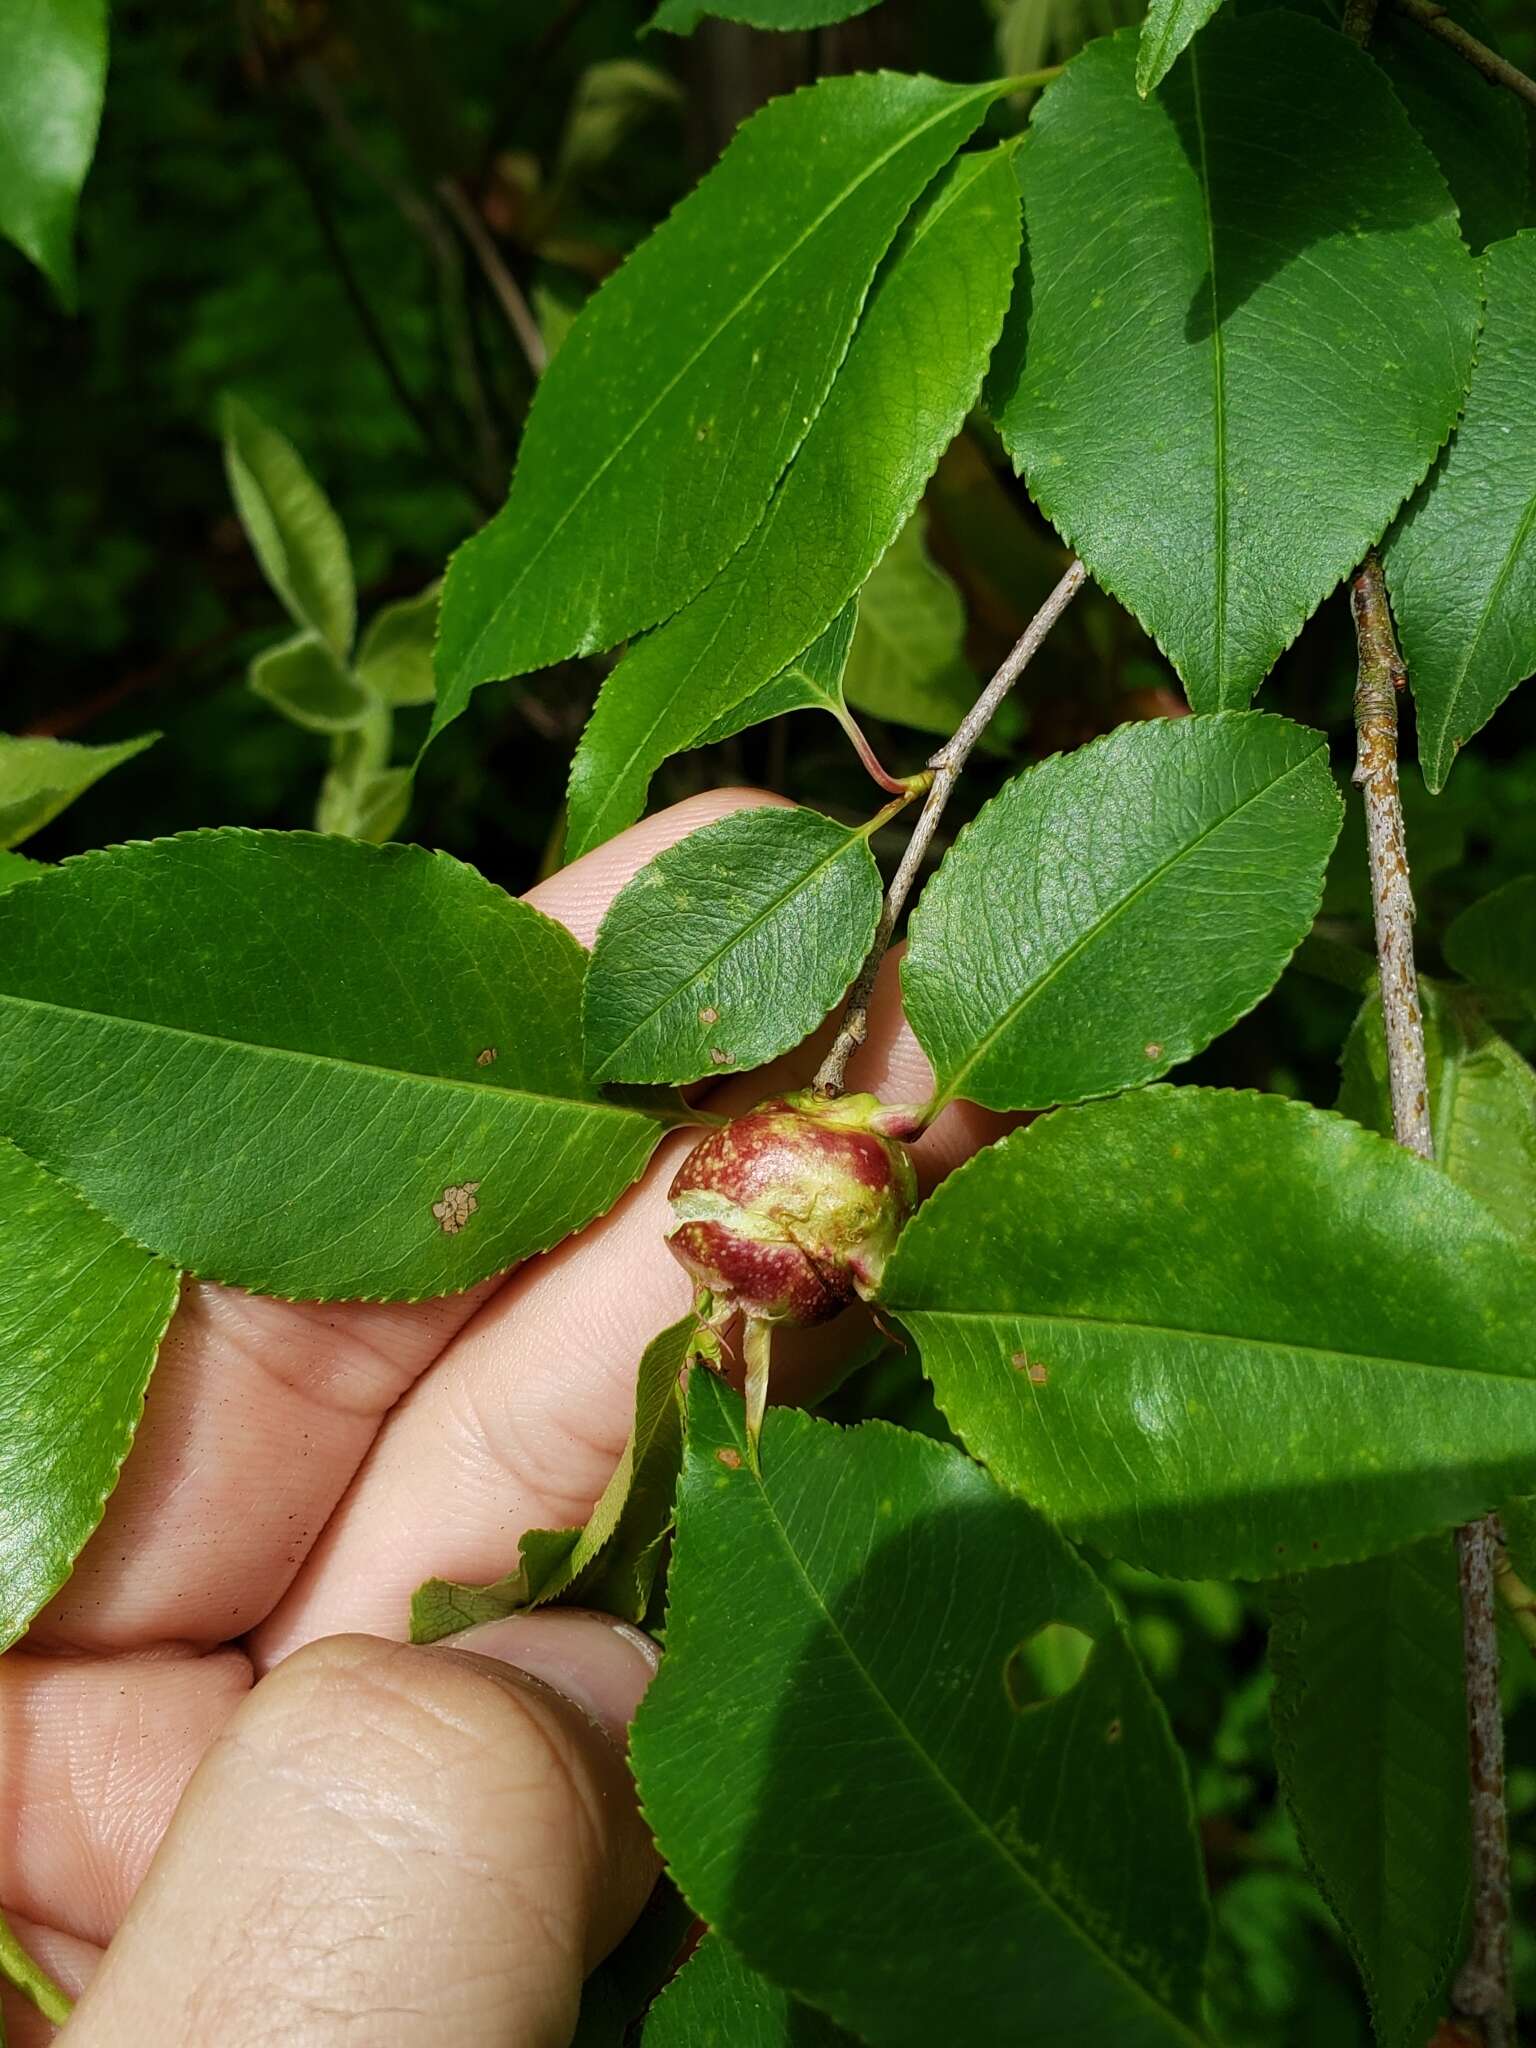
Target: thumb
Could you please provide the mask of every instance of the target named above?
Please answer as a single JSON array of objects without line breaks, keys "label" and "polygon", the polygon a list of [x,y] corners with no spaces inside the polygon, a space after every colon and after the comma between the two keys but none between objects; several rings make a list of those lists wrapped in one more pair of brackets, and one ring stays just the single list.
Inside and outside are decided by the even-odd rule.
[{"label": "thumb", "polygon": [[561,1612],[487,1624],[447,1648],[412,1648],[358,1635],[323,1639],[298,1652],[256,1685],[197,1768],[134,1903],[68,2029],[70,2048],[196,2048],[281,2042],[304,2048],[387,2040],[392,2048],[566,2047],[575,2028],[582,1978],[629,1928],[651,1888],[657,1869],[622,1757],[627,1723],[654,1669],[655,1649],[640,1633],[589,1614]]}]

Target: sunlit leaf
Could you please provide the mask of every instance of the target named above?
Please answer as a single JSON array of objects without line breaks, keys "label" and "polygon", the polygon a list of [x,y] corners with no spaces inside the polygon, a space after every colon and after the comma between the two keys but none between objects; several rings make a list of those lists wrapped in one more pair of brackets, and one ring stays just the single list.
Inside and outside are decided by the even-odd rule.
[{"label": "sunlit leaf", "polygon": [[356,672],[361,683],[395,707],[430,703],[434,697],[433,646],[437,626],[441,584],[434,583],[414,597],[385,606],[376,613],[362,635],[357,652]]},{"label": "sunlit leaf", "polygon": [[135,1431],[156,1352],[176,1301],[179,1277],[171,1267],[125,1241],[114,1227],[7,1141],[0,1138],[0,1209],[5,1219],[5,1257],[0,1276],[0,1650],[7,1649],[64,1581],[81,1547],[97,1525]]},{"label": "sunlit leaf", "polygon": [[586,305],[538,388],[506,508],[452,560],[444,592],[435,731],[459,714],[476,684],[605,647],[665,617],[698,592],[758,525],[773,486],[804,438],[837,372],[876,266],[912,203],[980,120],[996,86],[948,86],[928,78],[882,74],[834,77],[772,102],[742,128],[715,169]]},{"label": "sunlit leaf", "polygon": [[307,631],[263,652],[252,661],[249,673],[250,687],[289,720],[309,730],[330,733],[350,730],[366,718],[372,701],[370,694],[317,634]]},{"label": "sunlit leaf", "polygon": [[37,736],[0,736],[0,848],[10,848],[31,836],[63,811],[101,777],[151,746],[159,735],[151,733],[121,743],[96,746]]},{"label": "sunlit leaf", "polygon": [[1424,475],[1456,417],[1470,369],[1479,313],[1478,283],[1442,175],[1379,69],[1344,37],[1294,12],[1279,10],[1212,23],[1149,100],[1136,95],[1134,31],[1093,42],[1043,94],[1019,162],[1032,280],[1022,367],[1011,390],[1000,394],[999,427],[1037,502],[1107,590],[1132,609],[1173,662],[1197,711],[1244,704],[1318,604],[1354,566]]},{"label": "sunlit leaf", "polygon": [[240,518],[266,579],[299,628],[315,633],[342,662],[350,653],[355,624],[355,592],[346,536],[331,505],[287,439],[265,423],[243,401],[227,395],[222,410],[226,472]]},{"label": "sunlit leaf", "polygon": [[659,1127],[647,1116],[605,1103],[581,1071],[579,1009],[585,954],[566,932],[444,854],[307,835],[224,830],[124,846],[72,861],[0,896],[0,1125],[138,1243],[204,1275],[280,1296],[404,1298],[455,1291],[554,1242],[610,1205],[644,1165]]},{"label": "sunlit leaf", "polygon": [[916,1339],[945,1417],[989,1468],[1071,1532],[1110,1552],[1172,1575],[1255,1578],[1362,1558],[1472,1517],[1536,1479],[1536,1362],[1528,1338],[1536,1303],[1536,1263],[1481,1204],[1433,1167],[1341,1117],[1275,1096],[1161,1086],[1040,1119],[963,1166],[916,1214],[888,1266],[880,1297]]},{"label": "sunlit leaf", "polygon": [[74,230],[77,201],[95,150],[107,67],[107,0],[14,0],[0,11],[0,230],[48,276],[66,309],[73,310],[76,297]]}]

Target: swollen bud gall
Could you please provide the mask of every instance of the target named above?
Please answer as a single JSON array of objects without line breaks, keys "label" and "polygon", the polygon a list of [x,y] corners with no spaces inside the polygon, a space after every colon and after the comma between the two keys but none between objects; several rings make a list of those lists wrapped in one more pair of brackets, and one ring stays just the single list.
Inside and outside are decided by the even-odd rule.
[{"label": "swollen bud gall", "polygon": [[768,1101],[707,1136],[684,1161],[671,1186],[670,1248],[709,1300],[702,1313],[717,1327],[738,1312],[761,1323],[815,1324],[836,1314],[854,1299],[874,1296],[890,1252],[915,1203],[916,1183],[910,1156],[900,1134],[917,1128],[912,1113],[883,1105],[871,1095],[853,1095],[822,1102],[808,1091]]}]

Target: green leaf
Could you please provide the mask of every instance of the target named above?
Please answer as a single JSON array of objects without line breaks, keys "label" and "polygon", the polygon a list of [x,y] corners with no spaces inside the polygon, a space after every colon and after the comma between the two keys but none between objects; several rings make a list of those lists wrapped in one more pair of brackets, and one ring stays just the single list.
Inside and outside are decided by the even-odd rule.
[{"label": "green leaf", "polygon": [[799,709],[821,709],[852,729],[841,685],[856,628],[858,599],[853,598],[815,639],[748,698],[728,710],[696,743],[701,746],[716,744],[753,724]]},{"label": "green leaf", "polygon": [[433,650],[442,585],[438,580],[416,596],[380,608],[361,638],[355,667],[359,681],[389,704],[398,707],[430,703],[434,697]]},{"label": "green leaf", "polygon": [[1047,1106],[1150,1081],[1201,1049],[1267,994],[1312,923],[1342,811],[1321,734],[1267,714],[1239,712],[1124,725],[1088,747],[1042,763],[1009,784],[959,837],[914,912],[902,977],[908,1018],[935,1070],[939,1100],[959,1096],[999,1109]]},{"label": "green leaf", "polygon": [[346,537],[337,515],[289,442],[236,397],[226,395],[222,408],[225,464],[230,488],[243,526],[266,579],[298,627],[318,635],[341,662],[348,660],[355,628],[355,593]]},{"label": "green leaf", "polygon": [[1462,911],[1447,929],[1443,943],[1446,959],[1457,972],[1480,987],[1515,993],[1536,1006],[1536,875],[1519,875]]},{"label": "green leaf", "polygon": [[570,849],[583,852],[631,822],[643,806],[650,777],[667,756],[711,734],[738,730],[760,713],[758,695],[841,611],[906,521],[931,470],[973,401],[1005,311],[1019,248],[1018,200],[1006,155],[990,151],[960,159],[910,223],[883,271],[829,396],[758,529],[693,604],[634,648],[607,679],[572,767]]},{"label": "green leaf", "polygon": [[301,834],[223,830],[113,848],[72,861],[0,897],[0,1126],[139,1243],[207,1277],[286,1297],[411,1298],[457,1291],[553,1243],[610,1205],[643,1167],[659,1128],[650,1117],[605,1103],[581,1071],[579,1010],[585,955],[568,933],[444,854]]},{"label": "green leaf", "polygon": [[1136,65],[1136,88],[1143,99],[1161,83],[1177,59],[1195,36],[1217,12],[1222,0],[1152,0],[1140,33]]},{"label": "green leaf", "polygon": [[914,200],[970,133],[999,89],[886,73],[831,78],[771,103],[742,127],[713,171],[589,301],[539,385],[504,511],[452,558],[444,593],[434,734],[460,713],[476,684],[610,646],[685,604],[745,541],[831,387],[878,262]]},{"label": "green leaf", "polygon": [[1339,34],[1281,9],[1210,25],[1150,101],[1135,94],[1135,31],[1092,43],[1042,96],[1020,164],[1033,294],[1022,371],[1000,398],[999,427],[1037,502],[1102,584],[1133,611],[1174,663],[1197,711],[1244,704],[1322,598],[1352,569],[1424,474],[1455,419],[1470,367],[1479,311],[1477,279],[1441,175],[1377,66]]},{"label": "green leaf", "polygon": [[[1536,1250],[1536,1076],[1527,1062],[1489,1026],[1475,1001],[1422,977],[1419,984],[1429,1082],[1430,1118],[1437,1165],[1488,1207],[1509,1232]],[[1344,1051],[1338,1109],[1355,1121],[1390,1138],[1393,1128],[1385,1036],[1379,996],[1373,989],[1358,1016]]]},{"label": "green leaf", "polygon": [[677,1384],[699,1326],[692,1312],[655,1337],[644,1351],[637,1373],[634,1421],[623,1454],[584,1528],[527,1531],[522,1539],[518,1569],[492,1584],[478,1587],[440,1579],[427,1580],[412,1596],[411,1641],[426,1644],[478,1623],[526,1610],[568,1594],[579,1593],[584,1603],[638,1622],[648,1603],[655,1573],[636,1570],[643,1558],[655,1558],[657,1540],[669,1530],[682,1445]]},{"label": "green leaf", "polygon": [[965,608],[955,584],[930,558],[925,545],[926,522],[920,506],[867,578],[858,598],[857,624],[843,680],[844,694],[859,710],[923,731],[949,735],[978,695],[977,679],[964,658]]},{"label": "green leaf", "polygon": [[1446,1533],[1386,1556],[1280,1583],[1273,1594],[1274,1727],[1282,1788],[1312,1874],[1340,1922],[1370,1998],[1376,2038],[1383,2048],[1422,2048],[1438,2017],[1460,1949],[1471,1876],[1461,1618],[1455,1543]]},{"label": "green leaf", "polygon": [[48,276],[67,311],[75,309],[76,282],[73,240],[77,201],[95,150],[107,70],[107,0],[17,0],[0,11],[0,231]]},{"label": "green leaf", "polygon": [[711,17],[741,23],[764,30],[797,31],[833,24],[871,10],[878,0],[706,0],[664,0],[645,26],[647,31],[661,29],[680,35],[690,34],[702,19]]},{"label": "green leaf", "polygon": [[160,736],[155,732],[114,745],[86,745],[53,738],[0,735],[0,848],[9,848],[31,836],[57,816],[104,775],[142,752]]},{"label": "green leaf", "polygon": [[663,1992],[647,2016],[642,2036],[642,2048],[855,2048],[853,2038],[820,2013],[795,2001],[790,1995],[750,1969],[719,1935],[711,1933]]},{"label": "green leaf", "polygon": [[1536,1466],[1536,1364],[1528,1339],[1536,1304],[1536,1264],[1480,1203],[1432,1167],[1341,1117],[1275,1096],[1163,1086],[1040,1119],[963,1166],[916,1214],[888,1266],[880,1297],[916,1338],[943,1413],[971,1450],[1067,1530],[1108,1552],[1175,1576],[1258,1578],[1358,1559],[1473,1517],[1529,1483]]},{"label": "green leaf", "polygon": [[1431,791],[1443,788],[1458,749],[1482,727],[1515,686],[1536,668],[1536,230],[1490,247],[1482,261],[1487,313],[1464,415],[1448,450],[1389,538],[1382,559],[1415,700],[1420,764]]},{"label": "green leaf", "polygon": [[637,873],[610,905],[597,938],[584,996],[587,1069],[600,1082],[685,1083],[705,1075],[759,1066],[798,1043],[823,1019],[852,982],[872,942],[882,897],[880,876],[863,831],[851,830],[811,810],[766,807],[734,814],[675,843]]},{"label": "green leaf", "polygon": [[178,1274],[123,1239],[113,1227],[7,1141],[0,1138],[0,1212],[5,1216],[6,1252],[0,1290],[0,1565],[0,1651],[15,1641],[67,1577],[75,1558],[98,1523],[134,1434],[156,1352],[176,1302]]},{"label": "green leaf", "polygon": [[292,722],[308,730],[331,733],[349,730],[366,718],[373,701],[370,693],[318,635],[307,631],[254,657],[249,670],[249,687]]},{"label": "green leaf", "polygon": [[[1517,231],[1525,220],[1529,172],[1528,122],[1517,96],[1493,87],[1453,48],[1389,6],[1372,23],[1370,52],[1386,73],[1414,125],[1434,153],[1459,208],[1463,235],[1474,251]],[[1494,48],[1499,42],[1479,7],[1457,0],[1446,12]]]},{"label": "green leaf", "polygon": [[18,882],[32,878],[48,871],[45,864],[13,852],[0,850],[0,890],[12,887]]},{"label": "green leaf", "polygon": [[[1164,1717],[1094,1575],[1026,1504],[1004,1493],[960,1453],[877,1422],[846,1431],[784,1408],[771,1411],[762,1438],[762,1476],[753,1469],[741,1402],[710,1373],[693,1372],[663,1666],[637,1715],[631,1749],[647,1817],[684,1896],[757,1970],[888,2048],[980,2041],[1114,2041],[1118,2048],[1197,2041],[1207,1915],[1184,1778]],[[1077,1640],[1076,1683],[1052,1682],[1043,1653],[1056,1637]]]}]

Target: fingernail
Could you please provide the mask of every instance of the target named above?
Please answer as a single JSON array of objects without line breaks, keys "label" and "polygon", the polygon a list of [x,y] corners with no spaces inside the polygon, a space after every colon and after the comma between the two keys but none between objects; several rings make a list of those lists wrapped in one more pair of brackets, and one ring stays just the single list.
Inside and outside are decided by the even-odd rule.
[{"label": "fingernail", "polygon": [[627,1623],[584,1610],[564,1609],[538,1612],[479,1625],[453,1638],[452,1648],[513,1665],[556,1690],[591,1717],[621,1749],[626,1745],[628,1725],[659,1663],[660,1648],[641,1631]]}]

